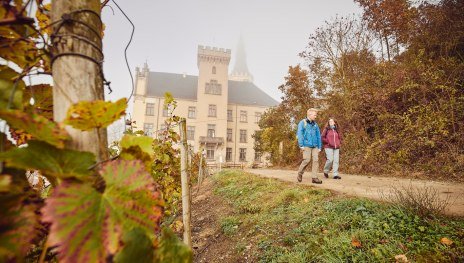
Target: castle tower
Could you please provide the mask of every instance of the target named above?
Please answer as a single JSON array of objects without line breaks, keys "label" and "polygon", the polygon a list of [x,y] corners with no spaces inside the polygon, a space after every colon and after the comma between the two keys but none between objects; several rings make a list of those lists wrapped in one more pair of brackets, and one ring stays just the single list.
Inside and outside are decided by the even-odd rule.
[{"label": "castle tower", "polygon": [[242,37],[240,37],[239,43],[238,43],[236,55],[234,68],[231,74],[230,75],[230,80],[240,81],[253,82],[253,77],[250,73],[248,69],[245,49]]},{"label": "castle tower", "polygon": [[137,116],[131,119],[137,123],[136,128],[141,130],[143,129],[143,125],[146,121],[144,117],[145,113],[147,89],[148,89],[149,76],[150,72],[147,64],[145,61],[143,68],[136,67],[135,72],[135,89],[132,97],[133,101],[133,116]]},{"label": "castle tower", "polygon": [[227,116],[228,94],[228,70],[231,54],[231,50],[227,49],[212,47],[198,46],[198,50],[197,63],[199,70],[197,92],[197,102],[198,114],[202,119],[206,119],[206,122],[197,124],[195,129],[197,130],[200,137],[198,146],[209,151],[210,159],[212,151],[214,151],[214,159],[218,161],[225,158],[225,141],[227,134]]}]

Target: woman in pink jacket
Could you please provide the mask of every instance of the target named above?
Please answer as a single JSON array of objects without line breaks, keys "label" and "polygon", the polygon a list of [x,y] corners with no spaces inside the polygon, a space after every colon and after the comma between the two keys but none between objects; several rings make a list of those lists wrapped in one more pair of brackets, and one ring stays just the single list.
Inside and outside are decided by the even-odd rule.
[{"label": "woman in pink jacket", "polygon": [[334,118],[330,118],[324,129],[321,135],[324,149],[326,154],[327,160],[324,167],[324,176],[328,179],[330,170],[332,169],[334,179],[341,179],[338,173],[339,161],[339,154],[340,148],[342,141],[342,136],[339,125]]}]

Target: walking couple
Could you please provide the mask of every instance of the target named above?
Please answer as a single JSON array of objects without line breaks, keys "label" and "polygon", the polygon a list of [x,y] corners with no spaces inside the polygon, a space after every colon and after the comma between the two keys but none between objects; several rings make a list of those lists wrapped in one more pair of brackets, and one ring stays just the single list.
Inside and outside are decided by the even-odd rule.
[{"label": "walking couple", "polygon": [[302,176],[306,167],[309,166],[312,158],[312,183],[321,184],[322,180],[319,179],[317,174],[319,165],[318,158],[319,153],[323,147],[325,151],[327,159],[324,168],[324,174],[325,178],[329,178],[329,173],[332,169],[333,177],[335,179],[341,179],[338,173],[340,147],[342,140],[342,135],[339,126],[334,118],[330,118],[324,128],[322,134],[316,121],[317,114],[317,110],[313,108],[307,110],[307,117],[299,122],[297,132],[298,143],[303,155],[303,160],[300,165],[297,178],[298,182],[302,182]]}]

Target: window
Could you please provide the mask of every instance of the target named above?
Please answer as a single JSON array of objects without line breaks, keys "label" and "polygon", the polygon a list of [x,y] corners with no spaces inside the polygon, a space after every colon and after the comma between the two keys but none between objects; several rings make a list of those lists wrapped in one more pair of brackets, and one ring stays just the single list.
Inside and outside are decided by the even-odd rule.
[{"label": "window", "polygon": [[226,162],[228,162],[232,161],[232,148],[226,148]]},{"label": "window", "polygon": [[227,140],[228,142],[232,142],[232,129],[227,129]]},{"label": "window", "polygon": [[188,109],[188,118],[192,118],[192,119],[196,118],[196,108],[192,106],[191,105]]},{"label": "window", "polygon": [[262,114],[262,113],[259,112],[255,112],[255,123],[258,124],[261,118]]},{"label": "window", "polygon": [[240,148],[240,153],[239,160],[242,161],[246,161],[246,148]]},{"label": "window", "polygon": [[187,140],[194,140],[195,128],[194,126],[187,126]]},{"label": "window", "polygon": [[240,130],[240,143],[246,143],[247,141],[247,131],[245,130]]},{"label": "window", "polygon": [[240,111],[240,122],[247,122],[247,111]]},{"label": "window", "polygon": [[146,111],[145,115],[152,116],[154,116],[154,103],[146,103]]},{"label": "window", "polygon": [[207,159],[214,159],[214,146],[207,146],[206,152],[207,154]]},{"label": "window", "polygon": [[152,136],[153,130],[153,124],[151,123],[144,123],[143,126],[143,130],[145,135],[150,136]]},{"label": "window", "polygon": [[215,137],[215,126],[217,125],[213,124],[208,124],[207,135],[207,137],[211,137],[209,138]]},{"label": "window", "polygon": [[215,105],[210,104],[209,107],[208,116],[211,117],[216,117],[217,115],[217,106]]},{"label": "window", "polygon": [[216,74],[216,68],[214,65],[212,68],[212,74]]},{"label": "window", "polygon": [[262,154],[258,152],[255,152],[255,161],[257,162],[261,162],[261,158]]},{"label": "window", "polygon": [[221,95],[222,85],[217,82],[217,80],[211,80],[210,82],[205,84],[205,92],[206,94]]},{"label": "window", "polygon": [[169,117],[169,113],[168,109],[163,109],[163,117]]},{"label": "window", "polygon": [[227,110],[227,118],[228,122],[233,122],[233,111],[231,110]]}]

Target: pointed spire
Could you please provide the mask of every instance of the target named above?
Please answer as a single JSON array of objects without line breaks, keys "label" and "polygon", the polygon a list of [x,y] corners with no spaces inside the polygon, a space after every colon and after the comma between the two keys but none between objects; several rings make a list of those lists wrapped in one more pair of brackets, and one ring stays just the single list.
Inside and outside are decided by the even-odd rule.
[{"label": "pointed spire", "polygon": [[253,77],[250,73],[248,69],[246,58],[246,54],[243,40],[242,36],[240,36],[238,45],[237,45],[235,64],[232,72],[230,76],[230,80],[243,81],[251,82],[253,81]]}]

